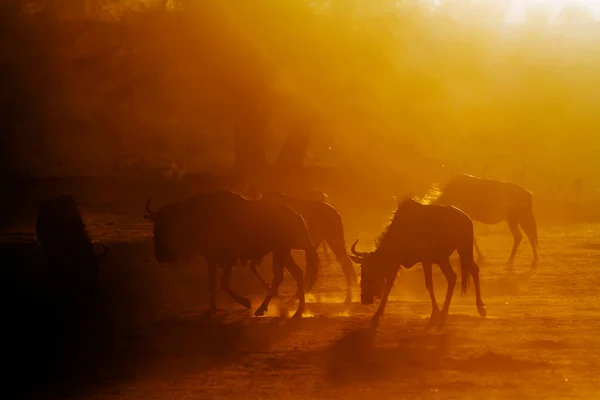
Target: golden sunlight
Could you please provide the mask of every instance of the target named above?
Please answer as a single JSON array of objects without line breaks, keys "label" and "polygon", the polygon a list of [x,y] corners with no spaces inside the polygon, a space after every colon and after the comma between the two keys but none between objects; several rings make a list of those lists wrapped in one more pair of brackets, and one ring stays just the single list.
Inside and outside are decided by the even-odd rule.
[{"label": "golden sunlight", "polygon": [[146,398],[238,400],[369,399],[600,399],[600,306],[600,117],[600,0],[0,0],[0,129],[0,257],[5,333],[3,357],[20,398]]},{"label": "golden sunlight", "polygon": [[600,0],[511,0],[506,15],[506,21],[513,23],[523,23],[527,21],[527,15],[530,13],[543,14],[548,23],[560,23],[560,15],[568,8],[581,13],[586,13],[594,20],[600,19]]}]

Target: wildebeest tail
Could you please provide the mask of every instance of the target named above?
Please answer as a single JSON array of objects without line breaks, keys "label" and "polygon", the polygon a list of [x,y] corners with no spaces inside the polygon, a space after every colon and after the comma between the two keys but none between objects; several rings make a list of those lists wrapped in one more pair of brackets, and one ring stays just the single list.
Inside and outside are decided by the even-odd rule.
[{"label": "wildebeest tail", "polygon": [[471,221],[469,219],[470,227],[469,232],[465,235],[466,240],[466,244],[458,251],[459,253],[461,265],[461,293],[466,294],[469,283],[469,277],[471,273],[471,267],[475,264],[474,257],[474,231],[473,226]]},{"label": "wildebeest tail", "polygon": [[536,249],[539,248],[538,235],[537,230],[537,226],[536,221],[534,217],[532,217],[532,228],[533,226],[532,233],[532,240],[534,245]]},{"label": "wildebeest tail", "polygon": [[466,294],[469,283],[470,269],[471,264],[474,263],[472,247],[470,251],[471,257],[465,256],[464,259],[461,255],[461,293]]},{"label": "wildebeest tail", "polygon": [[305,287],[307,291],[311,290],[316,282],[318,274],[320,267],[320,260],[317,251],[312,242],[308,237],[308,242],[305,248],[306,265],[305,282]]},{"label": "wildebeest tail", "polygon": [[537,249],[539,247],[538,242],[538,238],[537,225],[535,217],[532,210],[530,209],[523,214],[520,221],[520,224],[527,236],[530,241],[532,246]]},{"label": "wildebeest tail", "polygon": [[309,235],[307,225],[302,215],[294,212],[296,218],[294,224],[294,230],[297,243],[295,248],[305,250],[306,267],[304,276],[305,290],[310,291],[316,282],[320,267],[320,260],[317,249]]}]

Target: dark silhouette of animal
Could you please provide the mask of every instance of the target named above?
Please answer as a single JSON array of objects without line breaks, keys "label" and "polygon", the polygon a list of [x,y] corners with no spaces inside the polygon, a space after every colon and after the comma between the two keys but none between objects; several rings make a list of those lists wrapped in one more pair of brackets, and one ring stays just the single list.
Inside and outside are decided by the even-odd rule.
[{"label": "dark silhouette of animal", "polygon": [[[356,252],[357,241],[351,246],[351,258],[361,265],[361,302],[366,305],[372,304],[376,296],[382,298],[379,307],[373,318],[374,323],[383,315],[387,300],[400,267],[410,268],[421,261],[423,266],[426,285],[430,295],[432,304],[432,313],[429,323],[442,327],[448,313],[457,278],[449,260],[450,255],[456,250],[460,256],[461,266],[462,292],[466,293],[469,275],[473,277],[476,295],[476,304],[480,315],[485,316],[486,312],[480,291],[479,268],[473,258],[473,225],[471,219],[463,212],[457,208],[450,206],[424,205],[412,199],[408,199],[399,204],[391,222],[378,238],[376,250],[371,252]],[[448,283],[445,300],[440,312],[433,289],[432,268],[433,263],[438,264]]]},{"label": "dark silhouette of animal", "polygon": [[47,267],[52,288],[60,292],[86,296],[94,294],[96,289],[99,264],[105,262],[109,249],[101,243],[104,250],[98,254],[95,249],[95,244],[90,237],[73,196],[69,195],[61,195],[45,202],[39,207],[36,226],[36,234],[45,254]]},{"label": "dark silhouette of animal", "polygon": [[[245,193],[245,197],[257,199],[262,197],[264,193],[285,193],[289,196],[299,200],[303,200],[319,202],[327,202],[328,196],[326,193],[316,188],[305,185],[290,185],[287,181],[282,184],[276,185],[263,184],[253,183],[247,186]],[[316,242],[315,244],[320,251],[327,266],[332,262],[331,261],[327,241],[322,241],[320,246]],[[252,268],[256,268],[256,264],[252,264]],[[269,285],[266,282],[264,284]]]},{"label": "dark silhouette of animal", "polygon": [[[305,221],[302,216],[287,206],[269,203],[261,200],[249,200],[233,192],[221,190],[191,198],[185,201],[164,206],[157,212],[150,211],[149,201],[146,206],[147,218],[154,223],[154,234],[155,254],[157,261],[171,263],[180,260],[189,260],[194,256],[201,256],[206,260],[209,272],[210,308],[206,314],[216,314],[216,274],[218,266],[223,269],[221,288],[237,302],[247,308],[251,307],[249,299],[238,295],[231,290],[229,283],[233,267],[240,260],[259,260],[269,253],[273,253],[273,281],[263,302],[255,312],[255,316],[264,315],[273,296],[277,296],[279,287],[283,279],[284,268],[288,269],[297,283],[297,290],[295,295],[299,300],[299,306],[294,316],[301,316],[305,307],[304,289],[310,290],[316,281],[319,267],[319,259],[315,248],[309,236]],[[304,250],[306,258],[306,277],[290,255],[293,249]]]},{"label": "dark silhouette of animal", "polygon": [[[506,220],[514,238],[513,247],[507,263],[509,267],[513,265],[514,259],[523,236],[519,228],[521,227],[529,239],[533,252],[533,259],[532,268],[538,264],[538,238],[536,222],[533,212],[533,195],[530,191],[515,183],[481,178],[464,174],[456,177],[447,184],[438,198],[434,200],[432,204],[443,205],[452,205],[464,211],[473,220],[492,226]],[[474,244],[477,252],[481,258],[480,250],[475,240]]]},{"label": "dark silhouette of animal", "polygon": [[[318,200],[309,200],[290,196],[276,192],[268,192],[263,194],[262,199],[268,202],[287,205],[302,215],[308,227],[309,234],[313,243],[317,248],[322,244],[327,243],[338,261],[346,278],[347,288],[346,302],[352,302],[352,285],[357,282],[357,277],[352,263],[347,252],[344,233],[343,221],[341,216],[334,207],[324,201]],[[255,261],[252,268],[256,268]]]}]

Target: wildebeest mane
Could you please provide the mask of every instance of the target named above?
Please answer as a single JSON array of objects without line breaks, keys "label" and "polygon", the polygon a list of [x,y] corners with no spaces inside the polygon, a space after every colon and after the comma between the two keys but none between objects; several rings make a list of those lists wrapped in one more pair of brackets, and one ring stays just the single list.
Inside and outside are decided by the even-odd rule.
[{"label": "wildebeest mane", "polygon": [[404,212],[406,211],[406,206],[413,205],[424,205],[412,197],[407,197],[402,200],[398,202],[398,205],[396,209],[389,218],[388,223],[384,226],[379,234],[374,241],[376,248],[379,248],[386,237],[391,234],[392,229],[397,229],[396,226],[400,226],[399,222],[398,222],[401,217],[404,216]]}]

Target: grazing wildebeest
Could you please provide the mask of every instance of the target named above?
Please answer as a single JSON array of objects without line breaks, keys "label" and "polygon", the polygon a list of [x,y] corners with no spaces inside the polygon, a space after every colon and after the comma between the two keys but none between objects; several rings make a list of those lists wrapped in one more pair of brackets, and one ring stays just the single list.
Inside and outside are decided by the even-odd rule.
[{"label": "grazing wildebeest", "polygon": [[[533,252],[533,259],[532,268],[536,266],[538,261],[538,239],[536,223],[532,208],[533,198],[532,192],[515,183],[481,178],[464,174],[456,177],[447,184],[438,198],[434,200],[432,204],[445,205],[452,205],[464,211],[472,220],[491,225],[506,221],[512,233],[514,240],[513,247],[507,263],[511,267],[522,238],[521,227],[529,239]],[[474,244],[477,252],[481,258],[481,253],[475,240]]]},{"label": "grazing wildebeest", "polygon": [[[319,267],[319,259],[315,248],[309,236],[305,221],[302,216],[286,205],[273,204],[260,200],[249,200],[231,191],[221,190],[191,198],[185,201],[164,206],[157,212],[151,211],[148,202],[145,210],[149,213],[146,217],[154,223],[155,255],[158,262],[172,262],[189,259],[194,256],[201,256],[206,260],[209,271],[210,306],[207,314],[216,314],[216,275],[218,266],[223,269],[221,288],[238,303],[250,309],[250,301],[232,291],[229,285],[232,269],[239,260],[256,260],[262,258],[269,253],[273,253],[273,282],[263,302],[255,312],[255,316],[264,315],[273,296],[277,296],[279,287],[283,279],[284,268],[288,269],[297,283],[296,296],[299,300],[299,306],[294,316],[301,316],[305,307],[304,289],[310,290],[316,281]],[[306,280],[302,271],[295,263],[291,254],[291,249],[304,250],[306,258]]]},{"label": "grazing wildebeest", "polygon": [[[318,248],[321,243],[327,243],[340,264],[346,279],[347,287],[346,302],[352,302],[352,285],[357,282],[356,273],[347,252],[344,233],[343,221],[341,216],[334,207],[324,201],[310,200],[293,197],[277,192],[268,192],[263,194],[262,199],[268,202],[287,205],[302,215],[308,227],[309,234],[314,245]],[[256,269],[254,261],[252,267]]]},{"label": "grazing wildebeest", "polygon": [[[378,238],[376,250],[371,252],[356,252],[357,241],[351,246],[351,258],[361,265],[361,302],[366,305],[372,304],[376,296],[382,298],[379,307],[373,318],[374,323],[383,315],[387,300],[400,267],[410,268],[419,262],[423,265],[426,285],[432,302],[431,324],[437,323],[439,327],[443,326],[451,301],[456,281],[456,275],[449,261],[450,255],[456,250],[460,256],[461,266],[462,292],[466,292],[469,276],[473,277],[476,295],[476,304],[480,315],[485,316],[486,312],[480,291],[479,268],[473,258],[473,225],[471,220],[463,211],[451,206],[424,205],[412,199],[408,199],[399,204],[391,222]],[[448,283],[446,296],[441,312],[438,307],[433,288],[432,267],[433,263],[438,264]]]},{"label": "grazing wildebeest", "polygon": [[73,196],[69,195],[61,195],[45,202],[39,207],[36,226],[36,235],[45,253],[50,280],[54,289],[72,291],[85,295],[92,295],[96,289],[98,269],[98,265],[106,261],[108,250],[102,243],[104,250],[98,255],[95,250],[95,244],[90,238]]}]

